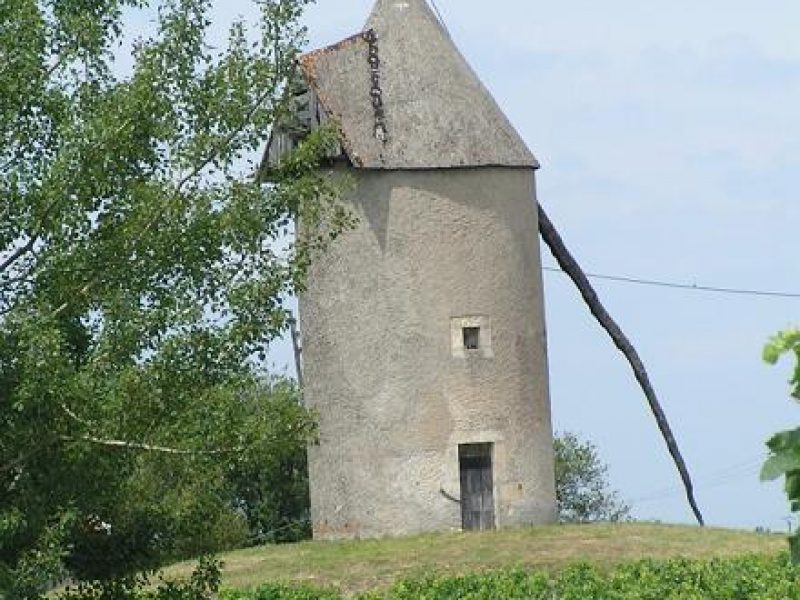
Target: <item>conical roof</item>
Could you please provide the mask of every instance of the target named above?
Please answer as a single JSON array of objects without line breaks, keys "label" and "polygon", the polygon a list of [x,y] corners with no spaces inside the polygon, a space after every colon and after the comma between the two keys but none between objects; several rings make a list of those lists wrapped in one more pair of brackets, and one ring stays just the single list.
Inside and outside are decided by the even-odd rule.
[{"label": "conical roof", "polygon": [[535,158],[456,47],[425,0],[377,0],[364,32],[332,46],[306,54],[300,59],[305,75],[326,113],[340,124],[343,147],[356,167],[380,169],[413,169],[494,166],[539,167]]}]

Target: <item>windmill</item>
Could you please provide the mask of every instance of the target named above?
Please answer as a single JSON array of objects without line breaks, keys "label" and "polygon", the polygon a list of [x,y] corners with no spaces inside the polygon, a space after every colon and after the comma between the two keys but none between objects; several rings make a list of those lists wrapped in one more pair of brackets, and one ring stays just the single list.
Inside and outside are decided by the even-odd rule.
[{"label": "windmill", "polygon": [[309,131],[331,121],[338,128],[340,145],[329,157],[332,172],[345,174],[356,183],[344,201],[359,221],[310,268],[307,291],[300,299],[305,400],[320,416],[320,443],[309,451],[312,521],[315,538],[326,539],[396,535],[441,529],[483,529],[553,521],[556,516],[542,278],[537,229],[564,271],[572,278],[592,312],[632,366],[683,481],[696,519],[703,524],[686,467],[643,365],[631,344],[605,309],[536,198],[535,177],[538,162],[453,43],[443,24],[425,0],[377,0],[364,30],[340,43],[301,56],[295,124],[274,129],[263,161],[267,174]]}]

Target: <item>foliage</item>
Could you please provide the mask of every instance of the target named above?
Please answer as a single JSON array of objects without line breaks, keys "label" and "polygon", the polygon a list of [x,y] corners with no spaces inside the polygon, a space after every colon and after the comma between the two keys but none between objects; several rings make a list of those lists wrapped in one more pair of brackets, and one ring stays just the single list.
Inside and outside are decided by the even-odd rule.
[{"label": "foliage", "polygon": [[113,580],[80,583],[74,590],[70,588],[56,596],[56,600],[210,600],[216,597],[221,581],[221,564],[212,559],[203,558],[187,582],[162,581],[156,585],[151,582],[151,578],[145,575],[133,575]]},{"label": "foliage", "polygon": [[607,476],[608,468],[600,459],[595,445],[588,441],[581,440],[577,435],[567,432],[554,437],[556,493],[559,517],[560,522],[620,521],[628,518],[630,509],[619,497],[618,493],[610,490]]},{"label": "foliage", "polygon": [[[761,476],[762,480],[772,480],[785,476],[785,489],[792,512],[800,512],[800,428],[776,433],[767,443],[770,454],[762,469]],[[796,400],[800,400],[800,330],[790,330],[779,334],[769,341],[764,350],[764,360],[773,365],[785,354],[793,354],[796,361],[794,372],[790,381],[792,388],[791,394]],[[800,563],[800,530],[789,538],[793,559],[796,563]]]},{"label": "foliage", "polygon": [[[432,576],[400,582],[385,592],[369,592],[358,597],[362,600],[487,600],[499,598],[506,600],[709,600],[769,600],[800,597],[800,572],[793,567],[787,556],[776,557],[751,556],[707,561],[683,559],[664,561],[645,560],[626,564],[608,572],[586,564],[573,565],[556,574],[517,570],[470,574],[454,577]],[[281,585],[270,585],[253,592],[229,592],[222,595],[225,600],[333,600],[344,597],[328,591]]]},{"label": "foliage", "polygon": [[[280,520],[242,484],[258,455],[280,460],[312,432],[308,416],[270,381],[264,384],[263,353],[286,324],[285,298],[300,288],[309,262],[349,221],[336,199],[342,183],[320,166],[336,135],[325,128],[309,136],[268,186],[255,180],[256,158],[273,122],[285,115],[284,82],[291,76],[304,33],[297,20],[308,0],[261,0],[253,4],[261,14],[258,28],[232,22],[226,45],[211,40],[211,0],[164,0],[152,9],[146,0],[0,0],[0,252],[0,591],[24,596],[62,575],[65,566],[86,577],[115,576],[156,563],[163,557],[237,543],[255,523],[264,531]],[[133,43],[131,72],[121,77],[113,65],[114,50],[125,51],[127,23],[133,19],[155,19],[156,32]],[[308,233],[295,243],[285,242],[284,232],[299,217]]]},{"label": "foliage", "polygon": [[[488,533],[442,533],[400,538],[344,541],[336,544],[304,543],[251,548],[227,552],[222,556],[226,564],[225,584],[235,587],[248,587],[277,581],[312,582],[323,587],[334,586],[348,596],[367,589],[386,586],[411,574],[426,573],[455,574],[512,568],[523,564],[526,568],[559,571],[578,561],[588,561],[605,569],[644,557],[665,560],[678,556],[706,559],[750,554],[775,555],[783,549],[784,541],[780,535],[757,534],[745,531],[627,522],[621,523],[566,524],[556,526],[501,529]],[[179,577],[190,572],[192,563],[180,563],[165,570],[170,576]]]},{"label": "foliage", "polygon": [[[42,529],[34,547],[26,549],[21,553],[15,569],[4,568],[0,563],[0,599],[5,600],[7,594],[9,599],[37,597],[44,581],[48,583],[58,581],[65,575],[64,560],[67,553],[65,547],[74,516],[70,512],[54,523],[47,523]],[[12,509],[0,514],[2,529],[0,533],[0,543],[9,538],[13,532],[24,526],[24,515],[17,509]]]},{"label": "foliage", "polygon": [[[307,447],[309,438],[315,434],[315,423],[311,417],[300,405],[300,393],[293,381],[280,380],[270,389],[270,397],[284,399],[275,405],[282,410],[280,414],[265,415],[264,426],[272,426],[271,435],[263,437],[259,443],[251,445],[243,455],[225,475],[232,503],[239,510],[247,529],[247,545],[255,544],[292,542],[310,538],[310,505],[308,479]],[[188,556],[195,556],[198,552],[188,552]]]},{"label": "foliage", "polygon": [[[289,380],[276,379],[261,383],[257,389],[237,400],[238,420],[229,424],[253,437],[232,456],[204,455],[184,457],[176,461],[175,457],[158,453],[143,453],[137,457],[135,468],[121,485],[116,505],[107,507],[103,515],[104,521],[113,525],[109,531],[95,525],[72,541],[74,549],[67,564],[74,573],[89,577],[120,574],[135,559],[145,568],[168,559],[178,559],[245,546],[262,540],[264,531],[284,527],[287,521],[306,521],[307,479],[305,465],[293,470],[295,457],[304,455],[305,447],[314,430],[313,418],[299,405],[297,387]],[[259,485],[275,485],[272,489],[260,489]],[[221,426],[226,422],[219,415],[217,423]],[[252,472],[256,481],[247,479]]]},{"label": "foliage", "polygon": [[248,592],[232,590],[225,591],[221,596],[221,600],[339,600],[343,597],[335,591],[318,589],[310,586],[304,586],[288,585],[276,583],[261,586],[256,590]]}]

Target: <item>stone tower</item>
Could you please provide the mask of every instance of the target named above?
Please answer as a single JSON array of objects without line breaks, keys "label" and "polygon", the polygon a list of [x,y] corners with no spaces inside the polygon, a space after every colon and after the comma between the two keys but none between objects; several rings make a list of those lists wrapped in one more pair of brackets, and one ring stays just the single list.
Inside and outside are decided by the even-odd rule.
[{"label": "stone tower", "polygon": [[[342,163],[356,185],[346,201],[358,220],[312,268],[300,306],[306,403],[319,413],[320,438],[309,454],[313,530],[316,539],[371,537],[453,529],[480,529],[552,522],[556,517],[543,297],[534,179],[538,163],[455,46],[424,0],[378,0],[363,32],[337,44],[302,56],[301,66],[306,85],[304,120],[308,126],[333,119],[341,130]],[[266,159],[274,162],[293,143],[290,135],[274,132]]]}]

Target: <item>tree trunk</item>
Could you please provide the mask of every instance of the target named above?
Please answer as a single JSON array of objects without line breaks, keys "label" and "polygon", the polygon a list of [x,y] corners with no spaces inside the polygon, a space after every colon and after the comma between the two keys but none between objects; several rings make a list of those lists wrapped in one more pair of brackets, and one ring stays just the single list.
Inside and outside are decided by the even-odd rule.
[{"label": "tree trunk", "polygon": [[627,359],[644,393],[659,429],[681,477],[689,504],[699,524],[704,526],[704,521],[695,499],[692,482],[687,468],[672,432],[666,416],[658,400],[645,368],[636,350],[618,325],[603,306],[591,284],[579,265],[569,251],[541,205],[538,209],[540,234],[561,268],[572,280],[577,287],[588,307],[599,323],[607,332],[617,347]]}]

